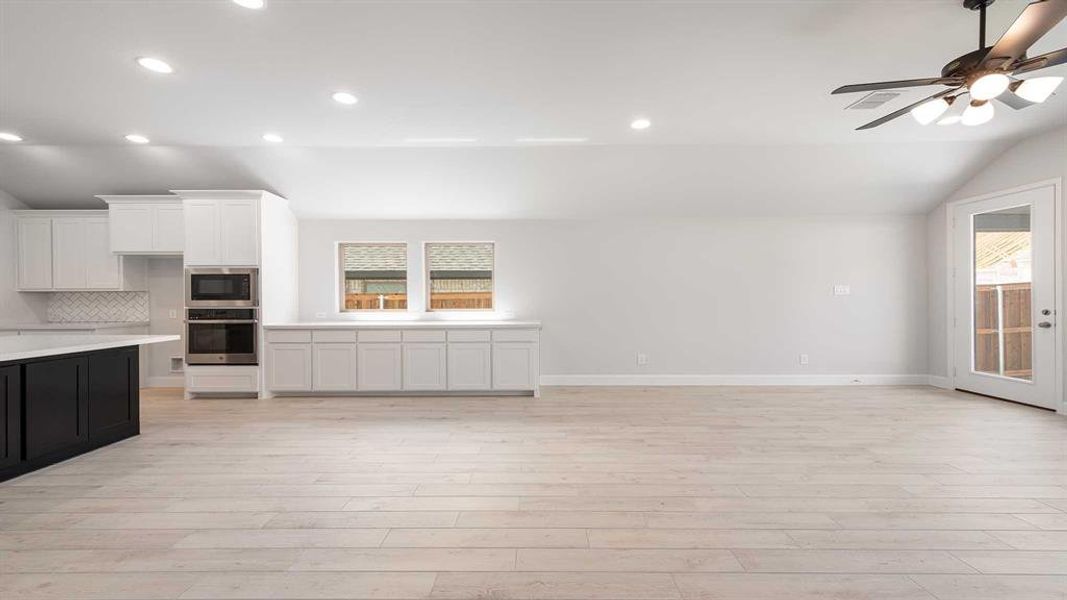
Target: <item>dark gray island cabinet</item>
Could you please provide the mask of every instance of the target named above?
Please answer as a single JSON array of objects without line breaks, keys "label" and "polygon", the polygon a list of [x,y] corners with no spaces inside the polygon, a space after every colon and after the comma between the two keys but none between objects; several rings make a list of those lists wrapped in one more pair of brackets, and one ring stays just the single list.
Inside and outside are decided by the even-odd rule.
[{"label": "dark gray island cabinet", "polygon": [[102,349],[0,361],[0,482],[135,435],[140,433],[139,403],[138,345],[129,345]]}]

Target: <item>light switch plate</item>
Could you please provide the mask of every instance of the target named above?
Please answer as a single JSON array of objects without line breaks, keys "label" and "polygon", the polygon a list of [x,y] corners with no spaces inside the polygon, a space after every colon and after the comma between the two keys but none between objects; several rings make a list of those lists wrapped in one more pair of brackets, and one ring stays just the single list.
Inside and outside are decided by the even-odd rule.
[{"label": "light switch plate", "polygon": [[850,285],[846,284],[835,284],[833,287],[833,294],[836,296],[847,296],[851,295]]}]

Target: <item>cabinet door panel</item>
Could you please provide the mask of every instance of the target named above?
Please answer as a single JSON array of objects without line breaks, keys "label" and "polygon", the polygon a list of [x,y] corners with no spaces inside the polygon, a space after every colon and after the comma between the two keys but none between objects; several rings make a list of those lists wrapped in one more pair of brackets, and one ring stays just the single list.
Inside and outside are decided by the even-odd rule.
[{"label": "cabinet door panel", "polygon": [[359,343],[358,348],[358,386],[360,390],[373,391],[387,391],[400,390],[402,386],[402,360],[401,343]]},{"label": "cabinet door panel", "polygon": [[111,441],[139,433],[139,405],[138,350],[92,353],[88,358],[89,370],[89,440],[94,443]]},{"label": "cabinet door panel", "polygon": [[53,218],[52,232],[53,240],[53,267],[54,287],[58,289],[85,289],[87,284],[86,273],[87,261],[85,253],[86,241],[86,220],[82,218]]},{"label": "cabinet door panel", "polygon": [[21,401],[20,366],[15,366],[0,368],[0,469],[11,467],[21,462]]},{"label": "cabinet door panel", "polygon": [[455,390],[487,390],[491,388],[491,349],[489,343],[449,343],[448,348],[447,364],[448,368],[448,389]]},{"label": "cabinet door panel", "polygon": [[184,248],[184,211],[182,205],[178,204],[153,207],[152,220],[153,241],[152,250],[158,252],[181,253]]},{"label": "cabinet door panel", "polygon": [[48,218],[20,217],[18,221],[18,277],[18,288],[25,290],[45,290],[53,288],[53,273],[52,220]]},{"label": "cabinet door panel", "polygon": [[405,343],[403,350],[403,386],[405,390],[421,390],[430,391],[447,389],[446,376],[446,345],[442,343]]},{"label": "cabinet door panel", "polygon": [[271,390],[278,391],[312,391],[312,349],[310,344],[277,343],[268,345],[268,363],[269,373],[268,384]]},{"label": "cabinet door panel", "polygon": [[120,256],[111,253],[108,220],[104,218],[91,218],[85,220],[85,240],[84,253],[86,268],[86,289],[121,289]]},{"label": "cabinet door panel", "polygon": [[523,342],[494,342],[492,352],[493,389],[502,390],[531,390],[535,388],[538,371],[538,344]]},{"label": "cabinet door panel", "polygon": [[74,449],[88,441],[88,358],[82,357],[27,363],[24,368],[25,414],[25,437],[26,459],[31,460],[53,453]]},{"label": "cabinet door panel", "polygon": [[186,264],[195,265],[218,265],[221,260],[218,215],[218,204],[213,201],[186,200],[183,205],[184,233],[184,259]]},{"label": "cabinet door panel", "polygon": [[222,265],[258,265],[258,214],[256,202],[251,200],[226,200],[220,202],[219,207],[221,239]]},{"label": "cabinet door panel", "polygon": [[111,251],[121,253],[131,253],[152,251],[153,242],[152,219],[152,207],[148,205],[133,205],[117,204],[109,207],[110,234],[109,236]]},{"label": "cabinet door panel", "polygon": [[353,343],[314,343],[313,350],[314,391],[355,391],[357,387],[357,345]]}]

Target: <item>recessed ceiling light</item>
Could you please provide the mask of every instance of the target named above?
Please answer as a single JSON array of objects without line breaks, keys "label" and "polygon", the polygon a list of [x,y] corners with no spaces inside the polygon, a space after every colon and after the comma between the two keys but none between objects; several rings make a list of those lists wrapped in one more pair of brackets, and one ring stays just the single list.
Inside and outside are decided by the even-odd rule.
[{"label": "recessed ceiling light", "polygon": [[139,144],[147,144],[151,141],[146,136],[138,134],[129,134],[125,136],[126,140],[132,143]]},{"label": "recessed ceiling light", "polygon": [[24,141],[22,137],[16,134],[9,132],[0,132],[0,140],[11,142],[19,142]]},{"label": "recessed ceiling light", "polygon": [[585,137],[522,137],[516,139],[516,142],[521,143],[547,144],[560,143],[581,143],[589,141],[589,138]]},{"label": "recessed ceiling light", "polygon": [[253,9],[262,9],[265,5],[265,0],[233,0],[234,3],[246,8]]},{"label": "recessed ceiling light", "polygon": [[338,91],[332,95],[333,100],[341,104],[348,105],[353,105],[358,102],[358,98],[354,95],[348,92]]},{"label": "recessed ceiling light", "polygon": [[651,121],[646,118],[636,118],[630,123],[630,127],[635,130],[643,130],[648,129],[651,125]]},{"label": "recessed ceiling light", "polygon": [[403,141],[407,143],[441,144],[458,143],[469,143],[478,142],[477,138],[450,137],[430,138],[419,138],[407,138]]},{"label": "recessed ceiling light", "polygon": [[168,74],[173,73],[174,69],[166,62],[160,59],[152,57],[139,57],[136,62],[144,68],[157,73]]},{"label": "recessed ceiling light", "polygon": [[266,133],[261,137],[266,141],[272,143],[281,143],[285,140],[283,137],[275,133]]}]

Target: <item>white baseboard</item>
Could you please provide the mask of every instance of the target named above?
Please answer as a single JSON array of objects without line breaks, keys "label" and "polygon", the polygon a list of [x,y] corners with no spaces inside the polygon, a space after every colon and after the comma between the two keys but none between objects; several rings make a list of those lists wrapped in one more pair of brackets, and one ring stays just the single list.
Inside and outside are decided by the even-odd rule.
[{"label": "white baseboard", "polygon": [[950,378],[942,376],[930,375],[928,378],[928,384],[931,386],[940,388],[945,389],[952,389],[952,383]]},{"label": "white baseboard", "polygon": [[184,375],[170,375],[168,376],[148,376],[142,386],[142,387],[149,388],[179,388],[184,387],[185,384]]},{"label": "white baseboard", "polygon": [[857,375],[542,375],[539,382],[543,386],[828,386],[851,385],[929,385],[930,379],[929,375],[859,374]]}]

